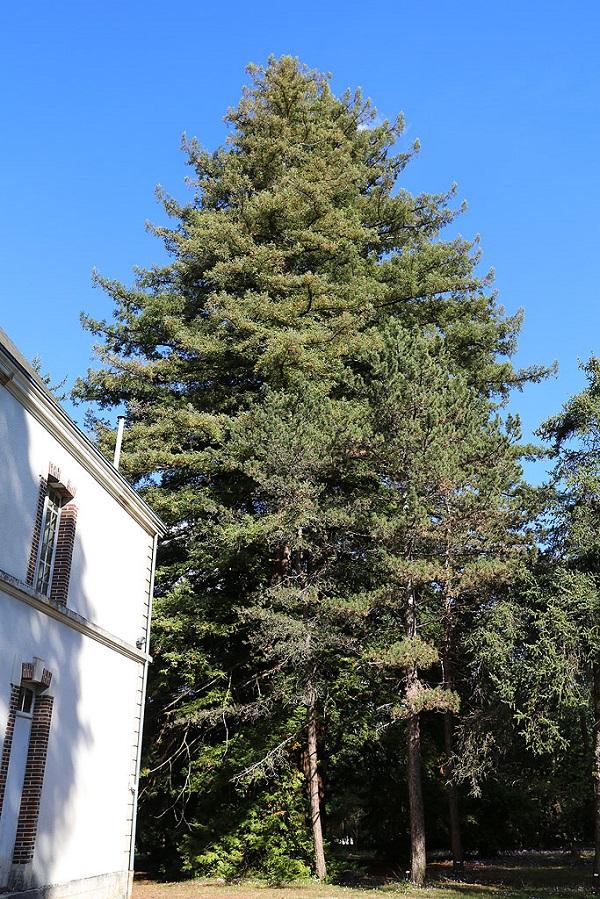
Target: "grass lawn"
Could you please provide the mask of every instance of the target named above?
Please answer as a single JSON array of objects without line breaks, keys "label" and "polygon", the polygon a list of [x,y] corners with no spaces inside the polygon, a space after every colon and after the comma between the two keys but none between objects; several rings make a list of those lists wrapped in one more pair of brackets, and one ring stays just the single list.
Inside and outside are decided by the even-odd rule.
[{"label": "grass lawn", "polygon": [[450,865],[436,862],[428,867],[428,884],[423,888],[416,888],[392,875],[334,884],[302,883],[288,884],[276,887],[253,881],[230,884],[217,880],[206,879],[176,883],[157,883],[139,877],[134,885],[133,899],[232,899],[386,899],[423,896],[423,899],[570,899],[589,893],[592,888],[591,854],[587,853],[578,859],[567,853],[539,853],[527,852],[497,858],[492,860],[468,862],[460,875],[454,875]]}]

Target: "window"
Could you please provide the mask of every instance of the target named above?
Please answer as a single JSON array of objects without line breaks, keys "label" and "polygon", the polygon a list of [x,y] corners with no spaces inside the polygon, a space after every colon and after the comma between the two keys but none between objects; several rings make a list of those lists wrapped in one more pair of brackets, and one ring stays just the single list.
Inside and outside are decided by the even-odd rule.
[{"label": "window", "polygon": [[61,502],[61,496],[55,491],[50,489],[45,499],[44,512],[42,523],[40,544],[35,582],[35,589],[39,592],[48,595],[52,577],[59,526]]},{"label": "window", "polygon": [[32,714],[32,712],[34,701],[34,691],[30,687],[22,686],[20,687],[17,710],[22,713],[27,714]]},{"label": "window", "polygon": [[26,582],[36,590],[63,605],[67,604],[72,559],[75,543],[77,508],[73,501],[76,489],[70,481],[61,480],[60,469],[51,463],[47,478],[41,476],[32,542],[26,577]]}]

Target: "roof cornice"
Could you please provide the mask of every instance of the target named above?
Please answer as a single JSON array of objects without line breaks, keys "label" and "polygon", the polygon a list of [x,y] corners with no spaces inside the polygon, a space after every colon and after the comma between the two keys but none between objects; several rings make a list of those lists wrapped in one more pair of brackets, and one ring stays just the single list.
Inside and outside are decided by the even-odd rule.
[{"label": "roof cornice", "polygon": [[150,534],[164,535],[167,531],[165,525],[124,478],[104,456],[90,439],[81,431],[6,335],[0,328],[0,382],[17,400],[104,488]]}]

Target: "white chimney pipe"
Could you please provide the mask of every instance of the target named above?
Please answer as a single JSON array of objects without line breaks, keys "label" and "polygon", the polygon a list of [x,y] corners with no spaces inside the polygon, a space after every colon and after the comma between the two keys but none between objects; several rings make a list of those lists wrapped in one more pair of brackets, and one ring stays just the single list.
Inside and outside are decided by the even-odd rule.
[{"label": "white chimney pipe", "polygon": [[113,461],[113,465],[118,471],[120,458],[121,450],[125,421],[125,415],[118,415],[118,429]]}]

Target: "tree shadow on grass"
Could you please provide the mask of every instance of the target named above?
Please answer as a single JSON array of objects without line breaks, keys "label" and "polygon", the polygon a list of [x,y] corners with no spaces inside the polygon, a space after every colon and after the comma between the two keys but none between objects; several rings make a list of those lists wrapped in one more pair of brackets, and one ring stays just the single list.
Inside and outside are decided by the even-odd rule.
[{"label": "tree shadow on grass", "polygon": [[[467,860],[462,871],[454,870],[451,861],[434,861],[427,865],[427,883],[430,888],[436,886],[469,896],[484,891],[500,889],[537,890],[552,890],[555,897],[557,889],[576,892],[592,889],[592,853],[586,852],[576,855],[568,851],[548,852],[527,851],[507,854],[487,859],[478,858]],[[369,862],[341,872],[331,880],[338,886],[361,889],[397,889],[399,883],[408,880],[407,873],[401,866],[383,866]]]}]

